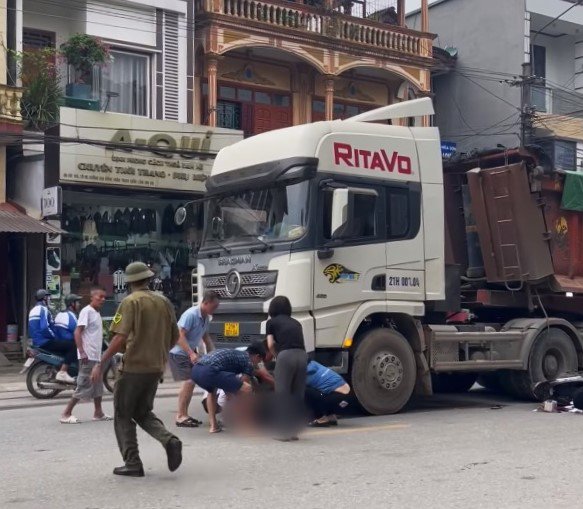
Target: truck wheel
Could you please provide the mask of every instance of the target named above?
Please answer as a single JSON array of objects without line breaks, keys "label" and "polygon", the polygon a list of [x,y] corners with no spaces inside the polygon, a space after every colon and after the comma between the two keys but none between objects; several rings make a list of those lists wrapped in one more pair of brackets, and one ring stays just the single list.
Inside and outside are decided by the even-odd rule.
[{"label": "truck wheel", "polygon": [[517,371],[509,372],[503,377],[504,387],[511,395],[522,399],[536,400],[533,390],[535,384],[540,381],[553,380],[564,374],[577,371],[578,361],[576,348],[567,333],[557,328],[550,328],[542,331],[535,341],[534,345],[530,353],[528,371]]},{"label": "truck wheel", "polygon": [[464,393],[469,391],[476,381],[477,375],[469,373],[440,373],[438,374],[432,374],[432,384],[434,393]]},{"label": "truck wheel", "polygon": [[405,338],[399,333],[391,329],[382,328],[372,330],[366,334],[358,344],[352,363],[351,376],[354,391],[359,402],[366,411],[373,415],[392,414],[400,411],[409,400],[414,389],[416,378],[416,365],[413,350]]}]

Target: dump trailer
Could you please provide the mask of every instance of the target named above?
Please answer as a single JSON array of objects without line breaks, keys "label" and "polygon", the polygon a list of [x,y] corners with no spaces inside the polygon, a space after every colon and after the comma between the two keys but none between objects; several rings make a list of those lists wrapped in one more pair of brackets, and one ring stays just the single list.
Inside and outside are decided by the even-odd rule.
[{"label": "dump trailer", "polygon": [[582,219],[577,175],[560,175],[537,149],[497,151],[442,166],[439,132],[436,127],[408,127],[410,121],[434,114],[431,99],[424,98],[381,108],[344,121],[319,122],[256,135],[219,151],[207,183],[206,228],[199,256],[197,291],[215,290],[222,302],[209,327],[218,346],[241,346],[264,337],[269,303],[275,295],[286,295],[292,302],[294,317],[302,324],[307,350],[320,362],[347,376],[361,405],[371,414],[391,414],[403,409],[414,393],[430,394],[435,390],[467,390],[479,376],[485,385],[503,387],[517,396],[530,399],[534,383],[579,369],[583,361],[581,299],[583,286]]}]

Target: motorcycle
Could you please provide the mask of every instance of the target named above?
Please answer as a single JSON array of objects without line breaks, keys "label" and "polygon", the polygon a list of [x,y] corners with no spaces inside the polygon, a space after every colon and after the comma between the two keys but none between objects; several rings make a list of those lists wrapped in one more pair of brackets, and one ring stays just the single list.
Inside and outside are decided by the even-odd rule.
[{"label": "motorcycle", "polygon": [[[38,399],[51,399],[63,391],[75,389],[75,384],[63,382],[56,380],[56,376],[64,360],[61,356],[36,347],[30,347],[27,352],[28,357],[20,373],[27,374],[26,381],[27,389],[32,396]],[[115,381],[117,377],[117,373],[121,360],[122,354],[116,354],[103,368],[103,383],[105,387],[109,392],[113,392]],[[78,365],[76,363],[69,366],[69,374],[74,378],[78,375]]]}]

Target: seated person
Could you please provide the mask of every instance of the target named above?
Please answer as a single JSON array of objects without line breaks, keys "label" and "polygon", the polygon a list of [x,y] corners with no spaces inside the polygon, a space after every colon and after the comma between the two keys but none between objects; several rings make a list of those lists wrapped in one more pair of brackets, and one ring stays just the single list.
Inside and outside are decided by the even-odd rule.
[{"label": "seated person", "polygon": [[217,390],[221,389],[226,393],[230,403],[232,399],[235,414],[242,425],[251,427],[252,423],[250,394],[254,391],[251,384],[251,377],[256,377],[261,381],[271,385],[274,385],[273,376],[261,365],[268,357],[267,351],[263,342],[254,342],[244,351],[233,349],[217,349],[201,357],[192,369],[192,380],[209,394],[206,401],[212,433],[216,433],[222,430],[217,421],[216,416],[218,412]]},{"label": "seated person", "polygon": [[56,337],[54,321],[48,307],[50,294],[46,289],[41,289],[36,292],[36,303],[29,313],[28,322],[28,331],[33,347],[45,350],[63,358],[63,362],[56,376],[56,380],[64,383],[75,384],[75,379],[68,374],[68,369],[70,365],[77,362],[77,348],[75,342],[70,340],[61,340]]},{"label": "seated person", "polygon": [[325,427],[337,425],[336,410],[346,408],[349,404],[351,393],[351,388],[339,374],[313,360],[308,362],[307,367],[306,390],[305,396],[306,404],[313,414],[315,419],[310,422],[309,426],[316,427]]}]

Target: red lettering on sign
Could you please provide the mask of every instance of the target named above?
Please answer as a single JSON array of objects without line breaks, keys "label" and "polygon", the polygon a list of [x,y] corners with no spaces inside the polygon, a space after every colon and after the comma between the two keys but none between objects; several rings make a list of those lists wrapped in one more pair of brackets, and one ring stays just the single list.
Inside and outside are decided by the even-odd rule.
[{"label": "red lettering on sign", "polygon": [[396,150],[389,154],[383,149],[377,151],[373,151],[353,148],[351,145],[343,143],[334,143],[334,158],[336,166],[342,164],[351,168],[361,168],[380,171],[395,172],[405,175],[409,175],[413,174],[412,165],[411,157],[400,155]]},{"label": "red lettering on sign", "polygon": [[350,160],[352,157],[352,147],[347,144],[338,143],[334,143],[334,150],[335,164],[339,165],[341,161],[349,167],[354,167]]}]

